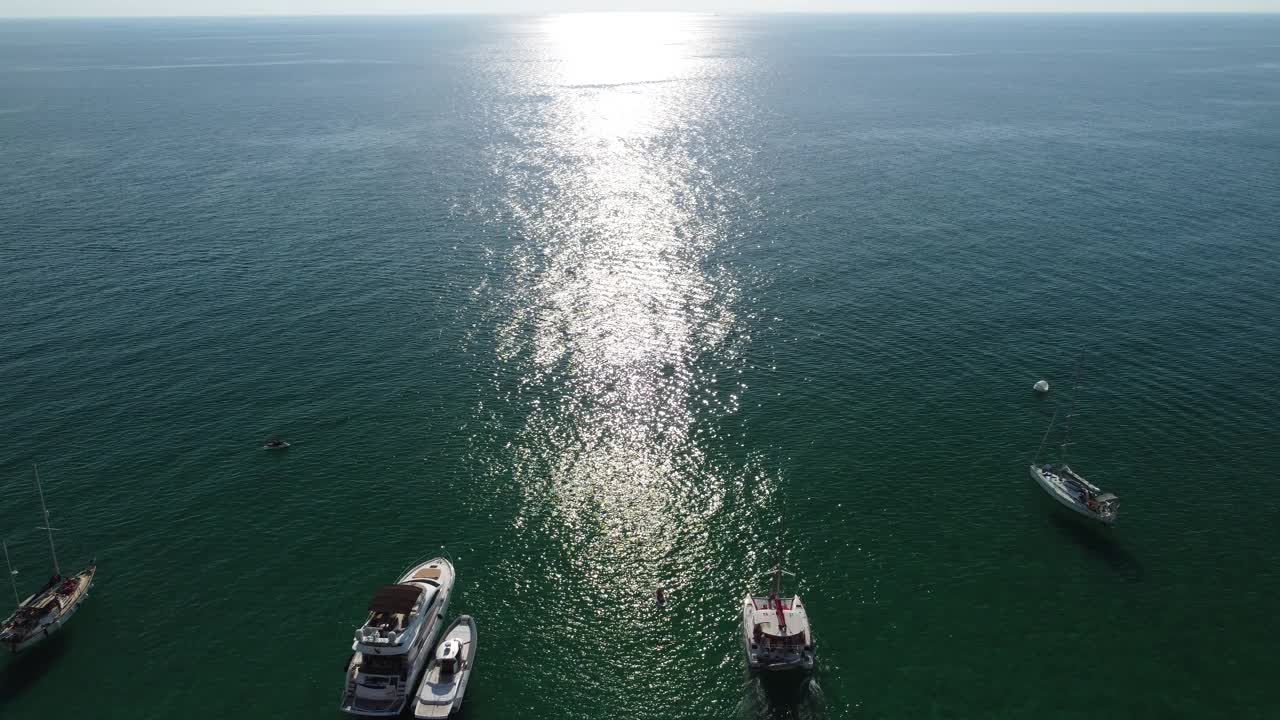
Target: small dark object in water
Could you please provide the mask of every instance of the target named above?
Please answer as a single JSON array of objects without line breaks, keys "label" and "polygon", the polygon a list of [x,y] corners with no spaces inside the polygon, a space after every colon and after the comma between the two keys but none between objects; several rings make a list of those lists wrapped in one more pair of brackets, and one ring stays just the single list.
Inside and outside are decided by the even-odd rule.
[{"label": "small dark object in water", "polygon": [[264,450],[282,450],[290,447],[290,443],[282,440],[269,440],[263,447]]},{"label": "small dark object in water", "polygon": [[661,606],[665,605],[666,599],[664,590],[662,587],[658,587],[656,594],[657,604]]}]

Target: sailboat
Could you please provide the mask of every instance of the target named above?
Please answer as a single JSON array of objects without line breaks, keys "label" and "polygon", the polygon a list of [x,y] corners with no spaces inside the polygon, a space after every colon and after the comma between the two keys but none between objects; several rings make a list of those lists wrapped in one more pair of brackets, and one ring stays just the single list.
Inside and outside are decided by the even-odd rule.
[{"label": "sailboat", "polygon": [[33,467],[45,523],[40,529],[47,531],[55,573],[42,588],[25,599],[20,601],[16,581],[17,571],[12,568],[6,543],[3,547],[17,608],[0,626],[0,645],[15,654],[36,645],[61,629],[70,619],[88,597],[96,572],[96,564],[91,562],[85,569],[71,576],[63,576],[59,565],[52,533],[54,529],[51,524],[37,469]]},{"label": "sailboat", "polygon": [[[1075,512],[1108,525],[1113,525],[1118,517],[1119,497],[1104,491],[1070,468],[1066,461],[1066,449],[1070,445],[1071,421],[1075,411],[1075,388],[1073,388],[1071,408],[1067,416],[1064,438],[1060,446],[1060,455],[1058,464],[1047,463],[1040,464],[1039,459],[1057,416],[1056,411],[1030,466],[1030,475],[1051,497]],[[1076,388],[1079,384],[1079,371],[1077,371]]]},{"label": "sailboat", "polygon": [[785,596],[781,595],[781,579],[783,574],[794,576],[779,565],[770,571],[774,580],[773,590],[764,596],[747,595],[742,602],[744,640],[750,669],[759,671],[814,670],[816,659],[813,641],[805,607],[799,595]]}]

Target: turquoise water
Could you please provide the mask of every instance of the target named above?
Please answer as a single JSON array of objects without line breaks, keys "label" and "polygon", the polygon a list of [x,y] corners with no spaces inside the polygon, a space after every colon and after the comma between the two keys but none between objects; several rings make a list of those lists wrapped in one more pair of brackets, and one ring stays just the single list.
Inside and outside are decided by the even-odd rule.
[{"label": "turquoise water", "polygon": [[[351,634],[372,591],[418,558],[448,550],[460,571],[453,611],[477,617],[481,649],[465,712],[471,718],[1275,717],[1280,709],[1275,686],[1278,416],[1271,396],[1280,360],[1280,21],[1273,17],[761,17],[592,15],[516,18],[11,22],[0,24],[0,524],[28,591],[49,572],[29,465],[41,463],[64,566],[99,558],[97,591],[65,633],[0,671],[0,716],[118,718],[335,717]],[[814,625],[821,669],[808,684],[762,684],[744,671],[736,602],[780,556],[796,573]],[[1120,525],[1110,532],[1069,518],[1029,481],[1025,468],[1080,359],[1084,370],[1072,465],[1123,499]],[[258,449],[276,433],[295,443],[285,454]],[[1029,388],[1044,376],[1056,390],[1042,401]],[[651,601],[657,586],[672,588],[666,608]]]}]

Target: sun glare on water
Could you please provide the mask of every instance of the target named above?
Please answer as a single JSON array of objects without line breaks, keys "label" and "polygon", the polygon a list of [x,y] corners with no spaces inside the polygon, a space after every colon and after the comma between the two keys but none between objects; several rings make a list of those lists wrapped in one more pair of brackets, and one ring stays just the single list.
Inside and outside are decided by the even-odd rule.
[{"label": "sun glare on water", "polygon": [[717,79],[723,63],[708,52],[717,35],[701,14],[565,14],[540,21],[530,33],[533,75],[520,77],[519,89],[538,88],[537,114],[511,121],[516,141],[497,150],[497,170],[506,180],[507,213],[515,218],[520,240],[511,260],[513,282],[504,303],[499,352],[505,363],[521,366],[522,391],[530,404],[514,473],[533,510],[551,503],[558,519],[551,529],[572,552],[573,573],[602,595],[629,605],[664,579],[660,561],[682,553],[690,556],[704,540],[703,521],[719,508],[727,481],[705,444],[713,430],[699,419],[735,411],[736,393],[720,392],[733,381],[702,360],[709,354],[730,357],[737,285],[731,273],[708,262],[708,255],[725,241],[725,197],[734,191],[708,169],[702,129],[718,110]]}]

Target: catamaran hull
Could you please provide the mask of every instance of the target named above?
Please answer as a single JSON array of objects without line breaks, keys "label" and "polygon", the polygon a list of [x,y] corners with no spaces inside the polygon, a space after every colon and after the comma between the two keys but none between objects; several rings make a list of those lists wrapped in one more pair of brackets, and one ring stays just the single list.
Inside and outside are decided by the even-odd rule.
[{"label": "catamaran hull", "polygon": [[816,655],[811,650],[795,653],[774,654],[770,655],[753,652],[752,647],[751,595],[744,602],[744,608],[742,626],[744,645],[747,657],[749,669],[754,672],[812,672],[816,665]]},{"label": "catamaran hull", "polygon": [[1105,517],[1094,512],[1074,498],[1068,495],[1045,477],[1040,469],[1033,465],[1030,469],[1030,475],[1043,490],[1060,504],[1078,514],[1108,526],[1114,525],[1116,516]]},{"label": "catamaran hull", "polygon": [[752,671],[759,672],[812,672],[816,665],[815,660],[811,655],[804,658],[781,661],[769,663],[757,663],[749,661],[749,667]]},{"label": "catamaran hull", "polygon": [[748,668],[754,672],[812,672],[816,665],[816,660],[813,654],[806,652],[799,656],[793,656],[772,660],[765,660],[759,661],[753,660],[750,647],[749,639],[745,644],[748,657]]}]

